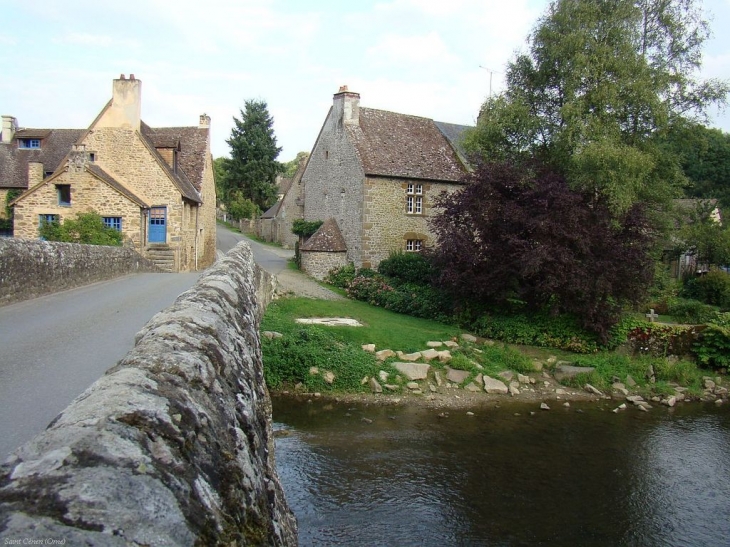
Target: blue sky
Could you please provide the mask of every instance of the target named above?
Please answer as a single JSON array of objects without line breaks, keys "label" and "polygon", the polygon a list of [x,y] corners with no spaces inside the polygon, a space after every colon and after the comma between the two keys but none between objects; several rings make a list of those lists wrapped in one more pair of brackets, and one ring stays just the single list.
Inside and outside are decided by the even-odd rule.
[{"label": "blue sky", "polygon": [[[419,115],[454,123],[473,124],[481,104],[489,92],[490,73],[494,93],[502,88],[504,67],[516,51],[525,47],[525,38],[548,4],[547,0],[254,0],[124,0],[120,1],[34,0],[27,2],[0,0],[0,67],[0,114],[14,115],[22,127],[86,128],[111,96],[112,80],[130,72],[142,81],[142,118],[151,126],[197,125],[200,113],[211,115],[213,156],[227,155],[233,115],[238,117],[246,99],[261,99],[267,101],[284,162],[293,158],[299,150],[310,150],[340,84],[360,93],[363,106]],[[713,38],[706,44],[703,76],[730,79],[730,0],[705,0],[704,7],[712,16]],[[712,112],[711,124],[730,132],[730,114]]]}]

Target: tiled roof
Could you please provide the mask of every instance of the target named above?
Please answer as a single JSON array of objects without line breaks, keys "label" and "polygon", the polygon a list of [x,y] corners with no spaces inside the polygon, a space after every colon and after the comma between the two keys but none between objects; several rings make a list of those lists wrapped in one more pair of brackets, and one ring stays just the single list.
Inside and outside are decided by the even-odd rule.
[{"label": "tiled roof", "polygon": [[[0,188],[13,188],[24,189],[28,188],[27,167],[28,162],[39,162],[43,164],[45,172],[53,172],[59,167],[74,144],[85,131],[81,129],[23,129],[16,132],[15,137],[11,143],[0,143]],[[23,134],[33,134],[37,139],[39,134],[44,136],[41,149],[18,149],[17,138],[25,138]]]},{"label": "tiled roof", "polygon": [[[140,134],[143,142],[147,145],[148,149],[157,159],[159,163],[184,197],[198,203],[202,201],[198,188],[186,174],[189,170],[192,178],[202,187],[203,164],[205,152],[201,153],[199,159],[190,158],[190,149],[194,147],[186,143],[185,148],[189,150],[187,155],[183,155],[181,141],[181,150],[178,154],[178,170],[174,171],[162,157],[155,147],[153,137],[157,136],[166,140],[172,136],[168,134],[174,130],[184,134],[188,130],[198,131],[198,128],[190,127],[153,129],[143,123]],[[200,163],[200,172],[193,171]],[[168,133],[167,136],[161,133]]]},{"label": "tiled roof", "polygon": [[209,128],[200,128],[195,126],[183,127],[152,128],[143,123],[141,132],[148,137],[155,147],[177,147],[168,145],[179,142],[180,150],[178,154],[178,166],[185,174],[196,190],[200,191],[202,187],[209,132]]},{"label": "tiled roof", "polygon": [[361,107],[359,111],[359,125],[346,123],[345,128],[349,133],[362,163],[366,175],[445,181],[461,181],[467,173],[466,167],[451,144],[432,119]]},{"label": "tiled roof", "polygon": [[274,218],[277,216],[283,200],[279,200],[265,212],[261,216],[260,218],[265,219],[269,219]]},{"label": "tiled roof", "polygon": [[344,239],[336,222],[333,218],[330,218],[315,232],[299,250],[303,251],[328,252],[345,252],[347,249]]}]

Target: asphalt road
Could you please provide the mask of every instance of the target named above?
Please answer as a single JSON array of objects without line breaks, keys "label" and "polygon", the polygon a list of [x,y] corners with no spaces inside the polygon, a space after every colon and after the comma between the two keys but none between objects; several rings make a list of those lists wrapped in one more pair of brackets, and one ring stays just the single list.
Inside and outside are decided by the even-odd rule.
[{"label": "asphalt road", "polygon": [[239,241],[245,240],[251,248],[254,255],[255,262],[265,270],[275,275],[286,269],[288,259],[294,256],[294,251],[271,246],[263,245],[255,241],[248,238],[239,232],[235,232],[218,224],[217,231],[217,249],[224,253],[228,251],[236,245]]},{"label": "asphalt road", "polygon": [[[135,335],[154,314],[172,304],[176,297],[193,285],[200,276],[200,272],[177,274],[136,274],[30,300],[0,308],[0,463],[13,450],[40,432],[75,398],[125,355],[133,346]],[[224,253],[244,239],[250,243],[256,262],[274,275],[282,271],[293,252],[262,245],[226,228],[219,226],[217,230],[217,249]]]},{"label": "asphalt road", "polygon": [[171,304],[177,296],[192,286],[200,273],[178,274],[136,274],[26,301],[0,308],[0,462],[13,450],[40,432],[75,398],[127,353],[133,346],[135,335],[153,315]]}]

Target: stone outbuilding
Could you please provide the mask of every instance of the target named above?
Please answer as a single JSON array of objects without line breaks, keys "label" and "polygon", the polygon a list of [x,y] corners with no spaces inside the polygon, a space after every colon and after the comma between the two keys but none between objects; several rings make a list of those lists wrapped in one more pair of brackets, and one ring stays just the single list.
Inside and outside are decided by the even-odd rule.
[{"label": "stone outbuilding", "polygon": [[[327,220],[336,224],[345,246],[346,262],[356,266],[374,268],[394,251],[418,252],[433,244],[433,236],[429,229],[428,220],[435,212],[434,199],[444,191],[453,192],[462,186],[469,169],[460,141],[467,126],[437,122],[427,118],[362,107],[359,94],[350,91],[344,86],[334,96],[333,104],[326,118],[306,164],[301,178],[303,218],[308,221]],[[323,271],[325,266],[315,267],[309,264],[311,271]],[[319,254],[316,259],[324,260],[329,255]]]},{"label": "stone outbuilding", "polygon": [[[216,241],[215,210],[216,199],[210,145],[210,117],[201,115],[197,126],[152,128],[141,120],[141,81],[132,75],[128,79],[123,76],[113,81],[112,98],[86,130],[81,130],[65,150],[63,160],[40,167],[32,161],[26,161],[26,191],[11,203],[14,208],[14,237],[38,238],[40,224],[75,217],[78,213],[94,211],[101,215],[106,225],[122,231],[124,243],[169,271],[190,271],[205,268],[214,262]],[[37,145],[42,151],[52,143],[41,136]]]},{"label": "stone outbuilding", "polygon": [[311,276],[321,281],[333,270],[347,265],[347,250],[345,242],[335,220],[331,218],[323,223],[320,227],[300,248],[301,269]]}]

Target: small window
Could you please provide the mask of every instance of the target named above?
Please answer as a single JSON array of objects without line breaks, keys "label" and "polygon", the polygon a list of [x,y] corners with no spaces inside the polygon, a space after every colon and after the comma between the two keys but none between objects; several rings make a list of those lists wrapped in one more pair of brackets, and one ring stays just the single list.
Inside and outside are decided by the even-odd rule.
[{"label": "small window", "polygon": [[71,206],[71,186],[64,184],[60,184],[56,186],[58,198],[58,205],[65,206]]},{"label": "small window", "polygon": [[122,231],[122,217],[102,217],[105,226],[109,228],[113,228],[118,231]]},{"label": "small window", "polygon": [[406,252],[421,252],[423,244],[423,240],[411,239],[406,241]]},{"label": "small window", "polygon": [[419,184],[408,183],[406,190],[407,197],[406,208],[406,212],[409,214],[423,214],[423,186]]},{"label": "small window", "polygon": [[94,152],[90,152],[88,155],[88,158],[90,162],[95,162],[95,154]]},{"label": "small window", "polygon": [[39,226],[43,226],[45,224],[59,223],[59,215],[53,214],[40,214],[39,217]]},{"label": "small window", "polygon": [[32,138],[22,138],[18,140],[19,148],[24,149],[41,149],[41,140]]}]

